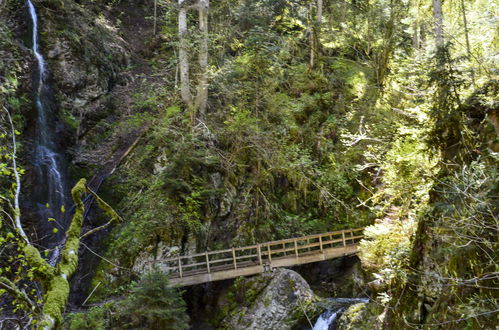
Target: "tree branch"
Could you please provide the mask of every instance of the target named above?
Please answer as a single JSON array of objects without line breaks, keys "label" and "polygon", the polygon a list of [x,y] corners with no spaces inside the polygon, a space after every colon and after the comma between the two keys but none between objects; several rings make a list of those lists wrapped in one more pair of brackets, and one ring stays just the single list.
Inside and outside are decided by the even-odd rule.
[{"label": "tree branch", "polygon": [[4,289],[6,291],[10,294],[16,299],[23,302],[25,304],[32,310],[39,313],[41,311],[38,305],[33,302],[24,291],[20,290],[14,283],[5,277],[1,276],[3,277],[0,277],[0,288]]},{"label": "tree branch", "polygon": [[4,107],[1,108],[6,112],[11,128],[12,139],[13,149],[12,156],[13,170],[16,182],[16,187],[14,197],[14,218],[16,227],[19,233],[24,240],[29,244],[29,240],[22,227],[20,216],[19,197],[20,196],[21,184],[20,176],[17,168],[16,157],[17,150],[15,134],[16,135],[15,128],[10,114],[8,110]]}]

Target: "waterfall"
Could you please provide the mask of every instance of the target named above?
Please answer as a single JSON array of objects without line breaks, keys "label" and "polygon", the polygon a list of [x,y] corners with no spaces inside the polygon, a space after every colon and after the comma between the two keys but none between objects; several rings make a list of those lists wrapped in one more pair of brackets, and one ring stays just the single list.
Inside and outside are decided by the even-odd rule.
[{"label": "waterfall", "polygon": [[321,314],[314,325],[313,330],[331,330],[336,329],[338,319],[347,308],[351,305],[361,303],[366,303],[370,300],[366,298],[330,298],[331,307]]},{"label": "waterfall", "polygon": [[[35,134],[33,161],[36,177],[33,189],[33,202],[36,206],[36,215],[40,224],[39,229],[44,245],[57,251],[57,247],[63,238],[67,225],[64,212],[66,206],[68,193],[65,170],[65,160],[62,152],[58,150],[56,128],[56,109],[54,105],[53,96],[50,86],[46,83],[47,75],[46,63],[39,49],[38,32],[38,19],[36,10],[31,0],[27,0],[28,7],[32,22],[32,48],[38,66],[33,78],[34,104],[37,114]],[[58,258],[58,252],[52,253],[51,259]]]}]

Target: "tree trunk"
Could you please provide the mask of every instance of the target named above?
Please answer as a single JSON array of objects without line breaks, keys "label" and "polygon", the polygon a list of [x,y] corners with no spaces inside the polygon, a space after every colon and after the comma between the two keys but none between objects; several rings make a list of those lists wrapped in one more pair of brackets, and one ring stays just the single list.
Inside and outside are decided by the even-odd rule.
[{"label": "tree trunk", "polygon": [[317,0],[317,18],[316,23],[317,21],[317,26],[320,27],[322,19],[323,7],[323,0]]},{"label": "tree trunk", "polygon": [[[467,52],[470,62],[472,57],[470,42],[469,37],[469,32],[467,19],[466,12],[465,4],[464,0],[461,0],[461,7],[463,22],[465,34],[466,48]],[[473,84],[475,84],[475,76],[474,71],[472,65],[471,68],[471,76]]]},{"label": "tree trunk", "polygon": [[179,8],[178,21],[179,47],[179,58],[180,80],[180,87],[181,97],[184,103],[191,109],[193,105],[192,95],[190,91],[189,65],[188,52],[188,42],[187,37],[188,33],[187,24],[187,8],[182,6],[185,0],[179,0],[180,10]]},{"label": "tree trunk", "polygon": [[413,39],[412,37],[413,44],[413,48],[417,50],[418,49],[419,49],[421,45],[420,38],[420,32],[419,13],[419,8],[416,8],[416,11],[413,24]]},{"label": "tree trunk", "polygon": [[419,39],[419,29],[417,21],[416,20],[413,24],[413,48],[415,49],[419,49],[419,44],[420,46]]},{"label": "tree trunk", "polygon": [[209,53],[208,44],[209,38],[208,27],[209,0],[199,0],[198,6],[199,20],[199,28],[201,36],[200,47],[199,45],[198,61],[200,69],[196,98],[195,103],[196,108],[199,112],[200,117],[204,118],[206,112],[208,95],[208,51]]},{"label": "tree trunk", "polygon": [[440,0],[432,0],[433,2],[433,12],[435,24],[435,32],[436,44],[437,48],[440,48],[444,46],[443,27],[443,20],[442,5],[442,1]]},{"label": "tree trunk", "polygon": [[153,29],[153,35],[156,35],[157,21],[157,0],[154,0],[154,12]]},{"label": "tree trunk", "polygon": [[316,7],[317,5],[316,12],[316,17],[313,21],[310,43],[310,69],[314,68],[315,64],[315,59],[319,52],[320,40],[320,36],[321,24],[323,13],[323,0],[317,0]]}]

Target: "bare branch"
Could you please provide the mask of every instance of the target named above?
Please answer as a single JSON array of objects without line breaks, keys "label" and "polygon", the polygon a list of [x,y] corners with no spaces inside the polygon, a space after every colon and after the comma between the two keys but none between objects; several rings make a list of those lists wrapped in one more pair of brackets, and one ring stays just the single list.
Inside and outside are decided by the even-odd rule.
[{"label": "bare branch", "polygon": [[16,187],[14,197],[14,216],[16,227],[19,233],[24,240],[29,244],[29,240],[22,227],[20,215],[19,199],[21,187],[21,182],[19,172],[17,168],[16,157],[17,150],[15,134],[16,135],[15,129],[10,113],[4,106],[3,109],[6,113],[11,127],[12,140],[13,148],[12,156],[13,170],[16,182]]}]

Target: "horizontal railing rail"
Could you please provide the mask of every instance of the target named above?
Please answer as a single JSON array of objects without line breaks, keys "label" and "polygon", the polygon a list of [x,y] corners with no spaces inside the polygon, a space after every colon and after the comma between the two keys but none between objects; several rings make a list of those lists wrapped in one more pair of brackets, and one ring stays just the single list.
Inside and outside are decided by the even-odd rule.
[{"label": "horizontal railing rail", "polygon": [[326,250],[345,247],[357,244],[359,240],[363,238],[362,232],[364,228],[356,228],[311,235],[268,242],[242,247],[235,247],[228,249],[186,255],[165,259],[158,259],[151,262],[157,264],[161,264],[161,269],[169,273],[170,277],[174,278],[190,276],[207,273],[232,270],[259,265],[272,264],[272,259],[277,260],[285,258],[305,256],[318,253],[322,253]]}]

